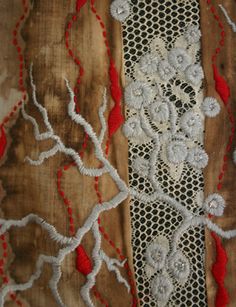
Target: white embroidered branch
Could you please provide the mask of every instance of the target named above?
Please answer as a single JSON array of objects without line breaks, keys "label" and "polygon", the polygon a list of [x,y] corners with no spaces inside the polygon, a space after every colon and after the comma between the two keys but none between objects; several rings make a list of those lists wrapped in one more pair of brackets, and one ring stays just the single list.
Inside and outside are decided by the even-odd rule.
[{"label": "white embroidered branch", "polygon": [[32,65],[31,67],[30,77],[33,91],[33,102],[42,115],[46,127],[48,131],[44,133],[40,134],[38,124],[34,118],[26,114],[25,110],[21,109],[24,118],[32,123],[36,140],[42,141],[48,139],[55,141],[55,146],[47,152],[42,152],[37,161],[33,161],[29,158],[27,159],[31,164],[38,165],[42,164],[44,160],[54,155],[59,151],[73,158],[81,174],[91,176],[100,176],[105,173],[108,173],[116,184],[119,192],[110,200],[101,204],[99,203],[95,205],[81,228],[77,229],[76,235],[71,238],[64,237],[56,231],[55,227],[47,223],[41,218],[34,214],[30,214],[21,220],[17,221],[13,220],[0,220],[1,227],[0,232],[2,234],[13,226],[18,227],[25,227],[29,222],[34,222],[42,226],[53,240],[63,245],[59,250],[57,256],[52,256],[40,255],[36,264],[36,270],[25,284],[7,285],[0,292],[0,306],[3,306],[6,295],[12,291],[23,291],[33,286],[33,283],[41,276],[44,264],[47,263],[51,264],[53,270],[53,274],[49,284],[51,290],[58,305],[62,307],[65,306],[60,296],[58,289],[58,285],[61,275],[61,265],[67,255],[75,250],[80,244],[85,234],[92,230],[95,241],[95,245],[93,251],[93,255],[94,264],[92,272],[87,277],[87,282],[81,290],[81,294],[87,306],[93,307],[94,306],[89,293],[95,282],[96,277],[101,267],[102,261],[106,263],[109,270],[114,271],[117,277],[118,281],[123,283],[129,291],[129,285],[120,274],[116,266],[123,266],[117,260],[108,258],[101,249],[101,236],[98,227],[97,221],[101,213],[116,207],[127,198],[129,192],[125,183],[120,177],[116,170],[105,157],[102,150],[102,142],[106,129],[105,120],[103,114],[106,107],[105,91],[103,101],[103,105],[100,109],[101,130],[100,137],[97,137],[89,123],[80,115],[75,113],[74,94],[69,85],[66,79],[66,85],[70,95],[70,102],[68,106],[68,113],[72,120],[82,126],[94,145],[96,158],[101,162],[102,168],[94,169],[85,167],[78,154],[71,148],[67,148],[62,142],[59,136],[55,135],[52,127],[49,122],[46,109],[37,102],[36,95],[36,88],[33,82],[32,71]]},{"label": "white embroidered branch", "polygon": [[231,27],[234,33],[235,31],[236,33],[236,24],[232,21],[223,5],[219,5],[220,8],[225,16],[226,19],[228,23]]}]

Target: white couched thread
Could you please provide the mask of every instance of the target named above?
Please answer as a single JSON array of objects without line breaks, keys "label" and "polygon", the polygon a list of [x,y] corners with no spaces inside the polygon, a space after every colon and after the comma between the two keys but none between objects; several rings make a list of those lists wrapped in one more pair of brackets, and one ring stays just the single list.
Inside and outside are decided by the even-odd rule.
[{"label": "white couched thread", "polygon": [[110,272],[114,272],[118,281],[121,283],[123,283],[127,289],[128,292],[130,292],[130,287],[127,281],[122,277],[120,272],[117,266],[120,267],[124,267],[124,265],[127,260],[125,260],[121,263],[116,259],[112,259],[107,256],[103,251],[100,251],[100,256],[102,260],[106,263],[107,267]]},{"label": "white couched thread", "polygon": [[[101,233],[94,231],[96,230],[97,220],[100,214],[105,211],[117,207],[121,202],[127,198],[129,192],[125,183],[120,177],[117,171],[106,158],[101,148],[101,145],[99,139],[94,132],[91,126],[80,115],[76,115],[72,103],[74,96],[67,80],[66,84],[71,97],[71,102],[69,103],[68,112],[72,119],[78,124],[82,125],[85,131],[92,141],[95,147],[95,154],[97,158],[104,166],[104,172],[108,173],[116,184],[119,191],[113,198],[108,201],[101,204],[96,204],[90,214],[85,221],[83,226],[77,230],[75,237],[69,238],[62,236],[56,231],[55,227],[47,223],[42,219],[36,215],[32,214],[18,221],[10,220],[0,220],[1,227],[0,232],[2,234],[10,228],[14,226],[19,227],[25,227],[30,222],[35,222],[39,224],[48,231],[50,237],[57,242],[65,246],[59,249],[57,256],[50,256],[40,255],[36,264],[36,271],[31,276],[27,282],[23,284],[5,286],[0,292],[0,306],[3,306],[6,295],[12,291],[23,291],[31,287],[35,281],[41,276],[44,263],[48,263],[52,265],[53,270],[53,274],[49,284],[51,290],[59,306],[63,307],[65,306],[59,294],[58,285],[61,275],[60,265],[64,261],[65,257],[76,249],[81,242],[85,234],[91,230],[95,232],[96,239],[94,251],[94,255],[97,256],[97,250],[100,245],[99,241],[100,239],[96,235]],[[77,164],[79,170],[82,174],[86,174],[93,177],[97,170],[86,169],[78,157],[76,152],[71,148],[66,148],[58,136],[55,135],[47,118],[47,110],[41,106],[36,104],[42,115],[46,126],[51,134],[50,138],[60,145],[60,150],[67,155],[71,156]],[[95,277],[99,269],[99,265],[93,267],[92,273]],[[24,114],[29,121],[37,128],[37,123]],[[87,302],[87,306],[92,306],[89,301],[87,293],[84,295]],[[35,128],[35,134],[39,135],[39,129]],[[117,277],[119,275],[116,270]],[[121,280],[119,276],[119,281]]]},{"label": "white couched thread", "polygon": [[226,20],[231,27],[234,33],[235,31],[236,33],[236,24],[232,21],[223,5],[220,4],[219,6],[225,16]]},{"label": "white couched thread", "polygon": [[104,89],[103,98],[103,103],[100,107],[98,112],[101,125],[101,129],[100,134],[98,140],[99,138],[99,142],[101,145],[104,139],[107,128],[106,120],[104,116],[105,110],[106,112],[107,104],[107,91],[108,90]]}]

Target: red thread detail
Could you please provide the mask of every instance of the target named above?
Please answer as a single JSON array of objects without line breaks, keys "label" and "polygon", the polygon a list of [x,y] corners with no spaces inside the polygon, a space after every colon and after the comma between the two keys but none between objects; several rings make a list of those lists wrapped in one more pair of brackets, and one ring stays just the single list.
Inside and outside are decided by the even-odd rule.
[{"label": "red thread detail", "polygon": [[111,84],[110,88],[111,92],[111,95],[115,103],[115,104],[111,111],[110,112],[108,120],[109,134],[110,137],[117,131],[124,121],[121,110],[121,100],[122,94],[121,89],[119,83],[119,77],[113,61],[111,58],[110,62],[110,66],[109,71]]},{"label": "red thread detail", "polygon": [[87,0],[77,0],[76,5],[76,11],[79,12],[83,5],[84,6],[86,4]]},{"label": "red thread detail", "polygon": [[220,75],[217,68],[215,64],[213,64],[213,68],[215,84],[215,88],[217,92],[220,96],[226,106],[228,103],[228,102],[230,95],[230,90],[228,85],[224,78]]},{"label": "red thread detail", "polygon": [[[213,70],[215,82],[215,88],[218,93],[223,101],[227,109],[229,120],[231,127],[231,132],[228,144],[227,144],[223,160],[224,160],[223,166],[219,176],[219,181],[217,185],[217,189],[219,192],[222,188],[222,180],[226,170],[227,171],[228,153],[231,149],[234,136],[235,132],[235,122],[234,117],[230,108],[228,105],[230,94],[230,89],[226,81],[219,73],[215,63],[217,56],[221,50],[221,47],[224,46],[225,33],[223,25],[219,18],[216,14],[214,9],[211,9],[213,16],[217,22],[219,27],[221,30],[220,34],[221,38],[213,56],[212,55],[213,66]],[[224,281],[226,274],[227,254],[222,245],[221,241],[217,235],[212,232],[211,234],[215,241],[216,249],[216,261],[212,268],[212,273],[214,277],[218,287],[215,302],[215,307],[225,307],[229,301],[229,297],[226,289],[224,285]],[[207,0],[207,4],[210,5],[210,0]],[[212,216],[209,217],[212,218]]]},{"label": "red thread detail", "polygon": [[110,86],[111,95],[113,99],[114,103],[114,107],[111,110],[108,117],[108,133],[110,138],[117,131],[124,121],[124,119],[122,113],[121,103],[122,93],[119,80],[119,75],[115,66],[115,64],[113,58],[112,58],[110,49],[109,44],[106,38],[107,36],[104,23],[103,23],[102,19],[98,14],[95,7],[94,6],[95,1],[91,0],[90,5],[91,3],[91,9],[92,11],[95,15],[101,27],[105,45],[107,50],[108,57],[110,62],[109,67],[109,76],[111,85]]},{"label": "red thread detail", "polygon": [[92,272],[92,264],[90,259],[84,249],[81,245],[79,245],[76,250],[77,257],[76,260],[76,267],[79,272],[86,276],[90,273]]},{"label": "red thread detail", "polygon": [[228,260],[226,251],[225,250],[222,245],[222,243],[219,237],[213,232],[211,232],[211,234],[215,242],[216,250],[216,260],[212,267],[212,272],[218,286],[218,289],[215,300],[215,306],[218,307],[226,307],[229,302],[229,297],[227,291],[224,286],[224,281],[226,274],[226,268]]},{"label": "red thread detail", "polygon": [[7,141],[5,131],[3,126],[1,126],[0,134],[1,132],[0,139],[0,159],[2,158],[5,152],[7,144]]},{"label": "red thread detail", "polygon": [[[112,109],[109,114],[108,121],[108,131],[109,137],[106,143],[106,147],[105,152],[107,157],[108,156],[110,141],[110,139],[124,121],[121,110],[121,100],[122,94],[119,82],[119,76],[112,58],[108,42],[105,38],[104,40],[107,51],[108,56],[110,60],[109,73],[110,80],[111,84],[110,88],[112,97],[115,103],[114,107]],[[127,262],[126,261],[125,266],[126,270],[129,277],[129,282],[131,289],[132,299],[132,307],[136,307],[138,303],[136,296],[135,286],[132,277],[132,273]],[[94,6],[95,0],[90,1],[92,11],[95,15],[102,29],[102,33],[103,37],[107,36],[104,23],[103,23],[101,18],[98,14]],[[99,228],[104,237],[115,250],[118,254],[121,260],[123,260],[126,258],[121,254],[119,253],[120,249],[116,247],[114,241],[110,240],[108,235],[102,227]],[[100,193],[98,187],[98,181],[95,186],[96,192],[100,203],[101,200],[100,197]],[[101,222],[99,217],[98,222],[100,226]]]}]

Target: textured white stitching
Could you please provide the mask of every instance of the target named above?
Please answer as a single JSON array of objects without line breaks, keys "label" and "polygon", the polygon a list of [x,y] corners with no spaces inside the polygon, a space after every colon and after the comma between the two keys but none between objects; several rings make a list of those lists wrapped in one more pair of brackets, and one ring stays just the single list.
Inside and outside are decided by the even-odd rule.
[{"label": "textured white stitching", "polygon": [[225,16],[226,20],[231,27],[234,33],[235,31],[236,33],[236,24],[232,21],[223,5],[220,4],[219,6]]}]

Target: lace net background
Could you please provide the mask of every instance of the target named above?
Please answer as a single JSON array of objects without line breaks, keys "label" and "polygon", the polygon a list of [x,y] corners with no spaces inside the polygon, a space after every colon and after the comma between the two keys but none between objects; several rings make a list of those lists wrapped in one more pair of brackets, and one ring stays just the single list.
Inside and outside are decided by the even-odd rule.
[{"label": "lace net background", "polygon": [[[125,72],[127,83],[131,80],[135,80],[135,66],[139,61],[141,56],[149,51],[151,41],[159,35],[165,43],[165,47],[168,51],[173,47],[175,40],[182,35],[187,25],[192,24],[199,26],[199,0],[171,0],[131,0],[131,14],[123,24],[123,33]],[[150,243],[158,236],[165,236],[170,240],[173,233],[180,225],[182,221],[181,215],[167,204],[158,202],[144,204],[136,199],[131,199],[132,233],[132,238],[136,283],[141,306],[158,306],[156,300],[150,293],[150,282],[152,278],[148,277],[145,270],[145,252]],[[189,230],[182,236],[179,248],[189,259],[191,266],[190,276],[186,284],[182,286],[173,280],[175,287],[167,306],[181,306],[202,307],[207,306],[204,267],[204,229],[200,227]],[[177,200],[194,212],[201,212],[198,199],[202,197],[204,184],[203,179],[203,173],[185,163],[181,175],[176,178],[171,177],[169,167],[161,156],[156,166],[156,178],[165,193]],[[137,174],[133,168],[132,163],[137,156],[149,159],[153,146],[152,141],[142,144],[129,141],[129,187],[148,193],[153,191],[152,185],[148,179]],[[188,98],[184,101],[178,98],[166,85],[165,94],[175,105],[179,117],[198,103],[195,91],[182,80],[174,80]],[[202,146],[203,140],[203,134],[195,143]],[[127,109],[127,118],[129,118],[133,111]],[[152,126],[158,133],[158,126]],[[198,60],[200,60],[200,53],[198,49]]]}]

